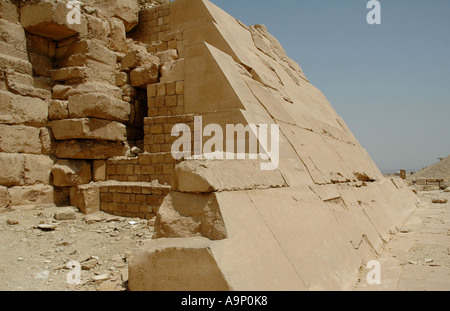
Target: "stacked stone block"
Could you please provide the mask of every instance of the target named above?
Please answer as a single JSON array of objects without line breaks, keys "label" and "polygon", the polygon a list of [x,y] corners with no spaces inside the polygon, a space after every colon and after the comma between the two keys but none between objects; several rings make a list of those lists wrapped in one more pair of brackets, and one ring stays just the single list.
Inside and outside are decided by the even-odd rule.
[{"label": "stacked stone block", "polygon": [[53,204],[55,194],[51,185],[51,176],[50,171],[54,162],[52,156],[54,152],[54,147],[51,130],[48,125],[48,106],[51,96],[51,82],[50,78],[51,60],[55,52],[55,46],[54,41],[27,34],[20,23],[19,7],[11,1],[1,0],[0,5],[0,211],[5,208],[11,206],[42,204]]}]

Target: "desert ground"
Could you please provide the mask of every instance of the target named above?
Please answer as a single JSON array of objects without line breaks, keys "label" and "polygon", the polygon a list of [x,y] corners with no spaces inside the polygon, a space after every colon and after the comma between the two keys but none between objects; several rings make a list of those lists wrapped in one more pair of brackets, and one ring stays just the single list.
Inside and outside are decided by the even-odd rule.
[{"label": "desert ground", "polygon": [[[127,287],[128,270],[127,258],[132,250],[152,238],[154,221],[113,216],[102,213],[88,216],[65,208],[41,208],[7,212],[0,215],[0,251],[2,255],[0,263],[0,290],[14,291],[23,290],[47,291],[51,290],[64,291],[68,290],[81,291],[125,291]],[[435,199],[446,199],[450,201],[450,192],[437,190],[417,192],[420,203],[410,219],[393,235],[378,258],[381,264],[381,285],[368,285],[366,279],[367,271],[366,267],[361,267],[360,283],[355,284],[355,290],[417,290],[421,291],[438,290],[450,290],[450,225],[450,203],[442,204],[431,203]],[[76,260],[81,263],[81,285],[70,285],[67,281],[68,270],[67,263],[72,260]],[[39,228],[39,224],[48,224],[51,230],[46,231]]]}]

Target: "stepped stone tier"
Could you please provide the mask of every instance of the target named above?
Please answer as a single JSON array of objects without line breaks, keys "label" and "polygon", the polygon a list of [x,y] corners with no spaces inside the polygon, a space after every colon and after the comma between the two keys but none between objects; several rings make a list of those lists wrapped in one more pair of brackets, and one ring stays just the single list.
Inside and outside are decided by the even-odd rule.
[{"label": "stepped stone tier", "polygon": [[[262,25],[246,26],[207,0],[148,1],[120,0],[85,0],[81,7],[80,24],[68,24],[66,17],[69,11],[64,1],[0,1],[0,211],[27,206],[74,205],[87,214],[101,210],[115,215],[155,219],[155,238],[134,252],[129,259],[129,290],[348,290],[357,283],[360,266],[373,259],[416,207],[416,197],[400,179],[386,179],[321,92],[309,82],[299,65],[287,56],[281,45]],[[210,124],[278,125],[280,136],[278,169],[261,171],[262,159],[219,160],[175,159],[171,152],[176,137],[171,135],[173,126],[181,123],[188,125],[195,136]],[[217,143],[214,152],[221,152],[228,141],[224,135],[222,147]],[[187,145],[198,152],[200,147],[190,140]],[[249,148],[251,138],[240,138]]]}]

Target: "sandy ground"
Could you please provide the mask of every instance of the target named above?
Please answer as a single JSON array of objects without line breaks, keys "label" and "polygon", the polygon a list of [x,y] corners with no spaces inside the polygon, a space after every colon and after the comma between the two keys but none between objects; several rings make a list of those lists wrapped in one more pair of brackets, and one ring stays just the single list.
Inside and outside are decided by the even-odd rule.
[{"label": "sandy ground", "polygon": [[[40,208],[32,210],[16,211],[0,214],[0,290],[4,291],[19,290],[56,290],[60,291],[69,290],[125,290],[128,274],[126,261],[129,251],[138,247],[146,240],[151,239],[153,232],[153,227],[148,225],[146,220],[116,217],[101,213],[91,223],[87,223],[85,214],[76,213],[76,220],[56,221],[53,216],[57,208]],[[69,285],[67,281],[68,273],[75,270],[69,270],[66,264],[72,260],[79,261],[81,266],[81,285]],[[56,229],[52,231],[43,231],[36,227],[41,223],[56,225]],[[138,222],[132,225],[129,221]]]},{"label": "sandy ground", "polygon": [[[112,290],[121,291],[126,290],[128,277],[127,268],[127,258],[132,250],[146,242],[153,234],[153,221],[116,217],[101,213],[93,218],[77,213],[74,220],[56,221],[53,215],[61,209],[55,208],[37,208],[30,210],[14,211],[0,214],[0,291],[29,290],[74,290],[79,291],[102,290]],[[378,259],[381,264],[381,285],[368,285],[366,281],[367,269],[361,272],[361,281],[354,290],[450,290],[450,204],[432,204],[431,200],[437,198],[447,198],[450,202],[450,194],[440,191],[418,192],[421,203],[410,219],[385,247],[384,251]],[[67,268],[67,263],[73,259],[81,263],[81,285],[69,285],[66,277],[75,271]],[[42,223],[54,225],[55,231],[43,231],[37,227]]]},{"label": "sandy ground", "polygon": [[[385,246],[384,251],[378,259],[381,265],[381,285],[367,285],[367,269],[364,269],[359,282],[355,289],[360,290],[381,291],[450,291],[450,193],[441,191],[418,192],[421,202],[411,217],[395,236]],[[438,198],[447,199],[448,204],[435,204],[431,201]]]}]

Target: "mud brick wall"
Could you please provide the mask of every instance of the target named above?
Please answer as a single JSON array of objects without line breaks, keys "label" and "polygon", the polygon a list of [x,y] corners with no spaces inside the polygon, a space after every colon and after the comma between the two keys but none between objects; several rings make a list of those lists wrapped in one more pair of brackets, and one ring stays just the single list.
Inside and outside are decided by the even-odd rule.
[{"label": "mud brick wall", "polygon": [[170,19],[170,4],[165,4],[160,6],[141,11],[139,14],[139,25],[129,33],[129,36],[134,39],[144,43],[151,44],[148,48],[148,52],[158,52],[170,49],[177,49],[179,53],[180,58],[184,57],[183,48],[183,36],[182,32],[177,32],[175,33],[171,32]]},{"label": "mud brick wall", "polygon": [[180,115],[163,117],[149,117],[144,119],[144,132],[145,136],[144,141],[144,151],[152,153],[171,153],[172,145],[179,137],[171,135],[173,126],[182,123],[188,125],[191,129],[191,150],[193,150],[194,126],[194,115],[188,114],[184,115]]},{"label": "mud brick wall", "polygon": [[151,182],[157,180],[162,184],[172,185],[172,176],[174,168],[180,161],[175,160],[169,151],[165,153],[155,153],[151,154],[147,153],[140,154],[137,158],[115,158],[107,161],[107,180],[111,180],[125,182]]},{"label": "mud brick wall", "polygon": [[180,115],[184,113],[184,81],[176,81],[178,82],[162,83],[152,84],[148,85],[147,90],[148,114],[149,117],[164,116]]},{"label": "mud brick wall", "polygon": [[170,186],[156,186],[146,185],[139,183],[131,183],[128,185],[104,186],[100,187],[100,207],[102,211],[115,215],[125,217],[135,217],[145,219],[150,219],[155,216],[166,195],[170,192]]}]

